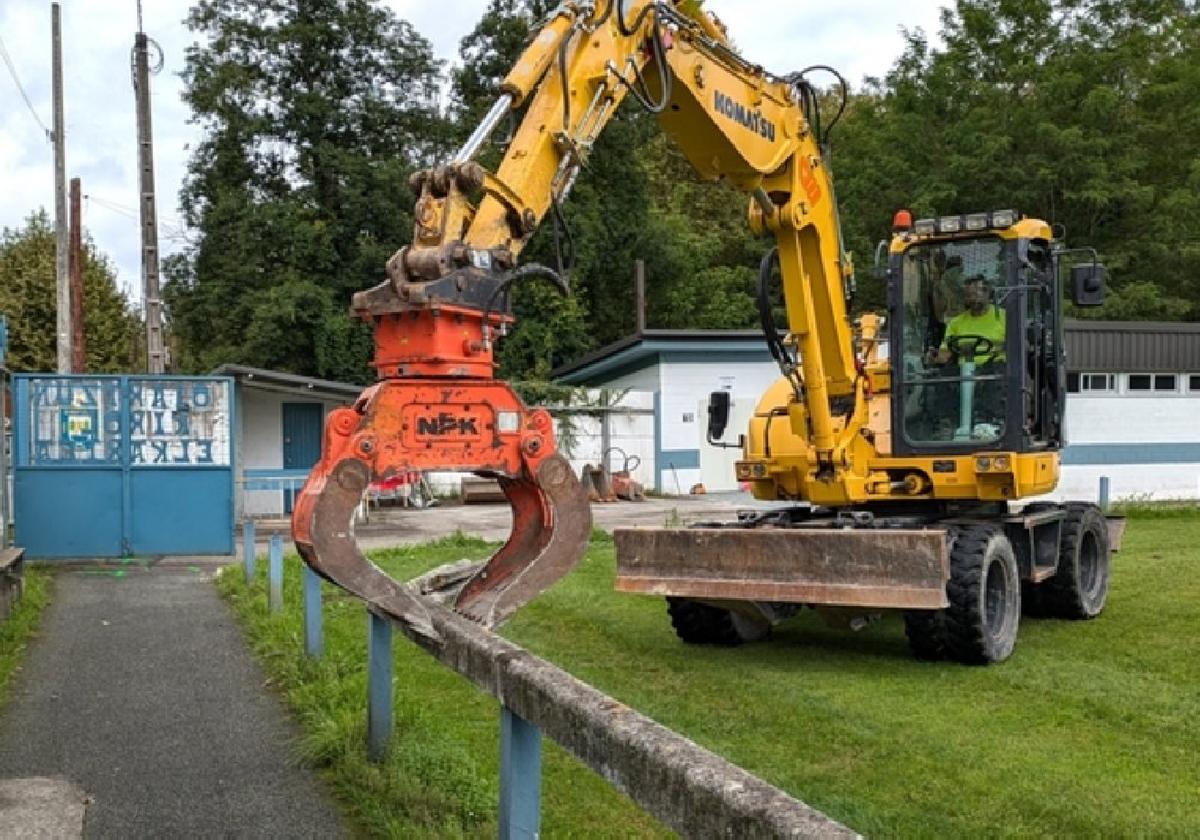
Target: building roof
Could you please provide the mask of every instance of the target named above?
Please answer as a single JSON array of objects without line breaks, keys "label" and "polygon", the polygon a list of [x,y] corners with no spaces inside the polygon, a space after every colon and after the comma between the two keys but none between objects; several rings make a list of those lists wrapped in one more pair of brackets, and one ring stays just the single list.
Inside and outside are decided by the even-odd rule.
[{"label": "building roof", "polygon": [[259,385],[270,388],[345,398],[355,398],[363,391],[363,386],[359,385],[316,378],[234,364],[224,364],[211,371],[212,375],[227,376],[232,377],[240,383],[251,386]]},{"label": "building roof", "polygon": [[658,361],[663,354],[700,354],[710,357],[713,362],[729,361],[731,357],[760,356],[765,361],[771,361],[761,330],[667,330],[649,329],[634,334],[594,351],[575,361],[552,371],[551,378],[570,384],[585,384],[600,378],[610,378],[646,367]]},{"label": "building roof", "polygon": [[1065,324],[1065,340],[1069,370],[1083,372],[1200,372],[1200,323],[1176,322],[1144,322],[1077,320],[1066,319]]}]

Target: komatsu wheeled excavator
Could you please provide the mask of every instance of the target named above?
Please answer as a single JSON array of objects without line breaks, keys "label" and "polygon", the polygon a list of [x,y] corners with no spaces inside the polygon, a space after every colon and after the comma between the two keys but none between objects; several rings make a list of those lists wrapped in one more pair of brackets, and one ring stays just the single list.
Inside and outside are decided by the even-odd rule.
[{"label": "komatsu wheeled excavator", "polygon": [[[493,378],[495,343],[511,322],[508,293],[520,282],[547,281],[568,292],[563,272],[519,259],[541,221],[567,199],[598,137],[627,95],[656,116],[703,179],[724,182],[749,194],[749,226],[775,243],[761,266],[759,305],[767,344],[781,371],[738,443],[721,443],[730,408],[728,394],[713,394],[709,409],[709,442],[743,448],[736,473],[758,499],[781,502],[720,524],[616,531],[619,590],[665,596],[676,633],[687,642],[734,643],[757,638],[803,605],[858,625],[883,610],[901,610],[916,655],[987,664],[1012,652],[1022,608],[1073,618],[1095,617],[1107,598],[1111,546],[1106,519],[1095,505],[1016,502],[1052,491],[1058,481],[1066,386],[1062,278],[1068,267],[1076,305],[1101,302],[1103,267],[1061,246],[1045,223],[1002,211],[915,220],[899,211],[881,269],[889,291],[888,316],[849,316],[855,272],[843,245],[829,162],[819,94],[805,71],[778,77],[740,56],[719,21],[693,0],[563,2],[549,14],[501,86],[499,99],[452,161],[413,176],[417,199],[413,240],[388,261],[384,283],[354,296],[353,313],[374,325],[376,384],[327,419],[322,454],[295,505],[292,536],[312,569],[436,643],[427,605],[434,600],[492,629],[576,566],[592,527],[588,498],[556,443],[550,414],[527,408],[508,385]],[[369,483],[412,470],[455,470],[497,478],[513,509],[513,534],[489,561],[398,583],[365,559],[354,542],[353,513]],[[475,160],[493,132],[511,114],[518,120],[500,165],[490,173]],[[787,327],[780,332],[771,300],[781,287]]]}]

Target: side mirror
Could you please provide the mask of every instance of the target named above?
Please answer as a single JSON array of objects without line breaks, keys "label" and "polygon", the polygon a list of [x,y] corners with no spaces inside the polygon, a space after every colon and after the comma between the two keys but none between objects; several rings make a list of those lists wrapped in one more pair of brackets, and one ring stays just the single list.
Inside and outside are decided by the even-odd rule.
[{"label": "side mirror", "polygon": [[1089,264],[1074,266],[1071,270],[1072,294],[1072,302],[1077,306],[1084,307],[1101,306],[1104,302],[1104,285],[1106,274],[1104,266],[1094,262]]},{"label": "side mirror", "polygon": [[707,436],[710,443],[717,441],[723,436],[728,423],[731,404],[731,397],[729,391],[716,391],[711,393],[708,408],[708,419]]}]

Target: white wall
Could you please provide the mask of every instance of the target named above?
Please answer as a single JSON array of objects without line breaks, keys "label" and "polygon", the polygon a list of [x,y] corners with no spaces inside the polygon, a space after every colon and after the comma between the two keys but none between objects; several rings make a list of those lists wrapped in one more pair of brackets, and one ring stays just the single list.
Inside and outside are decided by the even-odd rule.
[{"label": "white wall", "polygon": [[733,396],[735,401],[748,400],[756,402],[762,394],[780,375],[778,367],[771,363],[728,362],[708,363],[684,362],[667,362],[662,365],[662,447],[664,451],[698,449],[704,440],[707,417],[697,413],[697,400],[707,401],[710,392],[727,389]]},{"label": "white wall", "polygon": [[[1089,446],[1104,444],[1129,445],[1130,460],[1138,457],[1139,449],[1145,451],[1148,444],[1190,444],[1192,452],[1200,442],[1200,393],[1146,394],[1115,393],[1101,395],[1071,394],[1068,399],[1066,420],[1068,447],[1078,447],[1077,452],[1087,452]],[[1110,499],[1200,499],[1200,463],[1190,462],[1164,463],[1159,460],[1153,463],[1092,464],[1064,464],[1059,486],[1052,496],[1058,499],[1094,500],[1098,498],[1099,478],[1110,477]]]},{"label": "white wall", "polygon": [[1106,443],[1200,442],[1200,394],[1178,394],[1146,395],[1120,394],[1098,396],[1083,394],[1069,394],[1066,411],[1067,444]]},{"label": "white wall", "polygon": [[[700,479],[707,492],[728,492],[739,490],[735,467],[744,452],[740,447],[716,447],[708,444],[705,438],[707,429],[702,425],[700,435]],[[759,399],[757,395],[753,397],[742,396],[733,398],[723,442],[734,445],[740,435],[746,434]],[[707,423],[706,411],[708,402],[706,398],[697,403],[703,425]]]},{"label": "white wall", "polygon": [[1113,464],[1109,465],[1064,465],[1057,490],[1045,497],[1058,500],[1098,501],[1100,477],[1110,478],[1110,497],[1111,501],[1130,500],[1163,500],[1200,499],[1200,464],[1165,464],[1139,465]]},{"label": "white wall", "polygon": [[317,403],[323,405],[325,415],[332,409],[347,404],[343,399],[322,399],[298,393],[294,395],[251,387],[239,382],[237,389],[239,402],[238,409],[238,499],[236,508],[240,515],[257,516],[282,516],[284,512],[283,490],[243,490],[244,469],[283,469],[282,403]]},{"label": "white wall", "polygon": [[[654,393],[641,390],[624,390],[633,386],[621,386],[620,389],[606,387],[607,391],[621,390],[625,393],[611,394],[615,408],[641,412],[634,414],[610,413],[607,418],[609,430],[609,447],[621,449],[629,458],[632,477],[647,487],[653,487],[655,449],[654,444]],[[602,420],[598,417],[589,417],[582,413],[569,418],[556,417],[556,432],[562,448],[570,442],[569,451],[565,452],[577,474],[587,465],[600,466],[603,456],[603,443]],[[616,471],[623,469],[624,461],[620,452],[609,451],[608,469]],[[594,401],[599,398],[600,391],[589,391],[589,400]],[[572,428],[568,440],[563,427],[569,422]]]},{"label": "white wall", "polygon": [[[739,414],[748,406],[751,414],[763,392],[780,376],[778,367],[772,362],[668,362],[661,364],[662,448],[664,452],[684,450],[700,451],[700,466],[693,468],[670,468],[668,456],[663,458],[661,487],[665,494],[688,493],[693,485],[702,483],[709,492],[736,489],[731,460],[728,482],[718,482],[722,457],[706,443],[707,416],[704,407],[710,393],[719,390],[729,390]],[[746,420],[731,419],[726,439],[733,440],[745,427]],[[720,450],[729,454],[735,450]]]},{"label": "white wall", "polygon": [[659,390],[662,383],[661,370],[658,365],[650,365],[634,372],[606,381],[602,388],[606,390],[620,390],[629,389],[637,391],[643,391],[652,393]]}]

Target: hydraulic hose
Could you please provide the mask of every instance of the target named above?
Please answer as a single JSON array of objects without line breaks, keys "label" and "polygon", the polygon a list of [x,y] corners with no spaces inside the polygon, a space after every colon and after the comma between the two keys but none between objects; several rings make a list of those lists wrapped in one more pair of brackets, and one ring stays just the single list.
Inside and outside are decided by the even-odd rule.
[{"label": "hydraulic hose", "polygon": [[483,314],[482,325],[484,341],[489,341],[489,324],[491,315],[500,296],[506,292],[509,288],[518,282],[538,278],[547,280],[564,296],[570,296],[570,286],[566,279],[556,271],[540,264],[532,263],[516,269],[505,275],[497,285],[488,299]]}]

